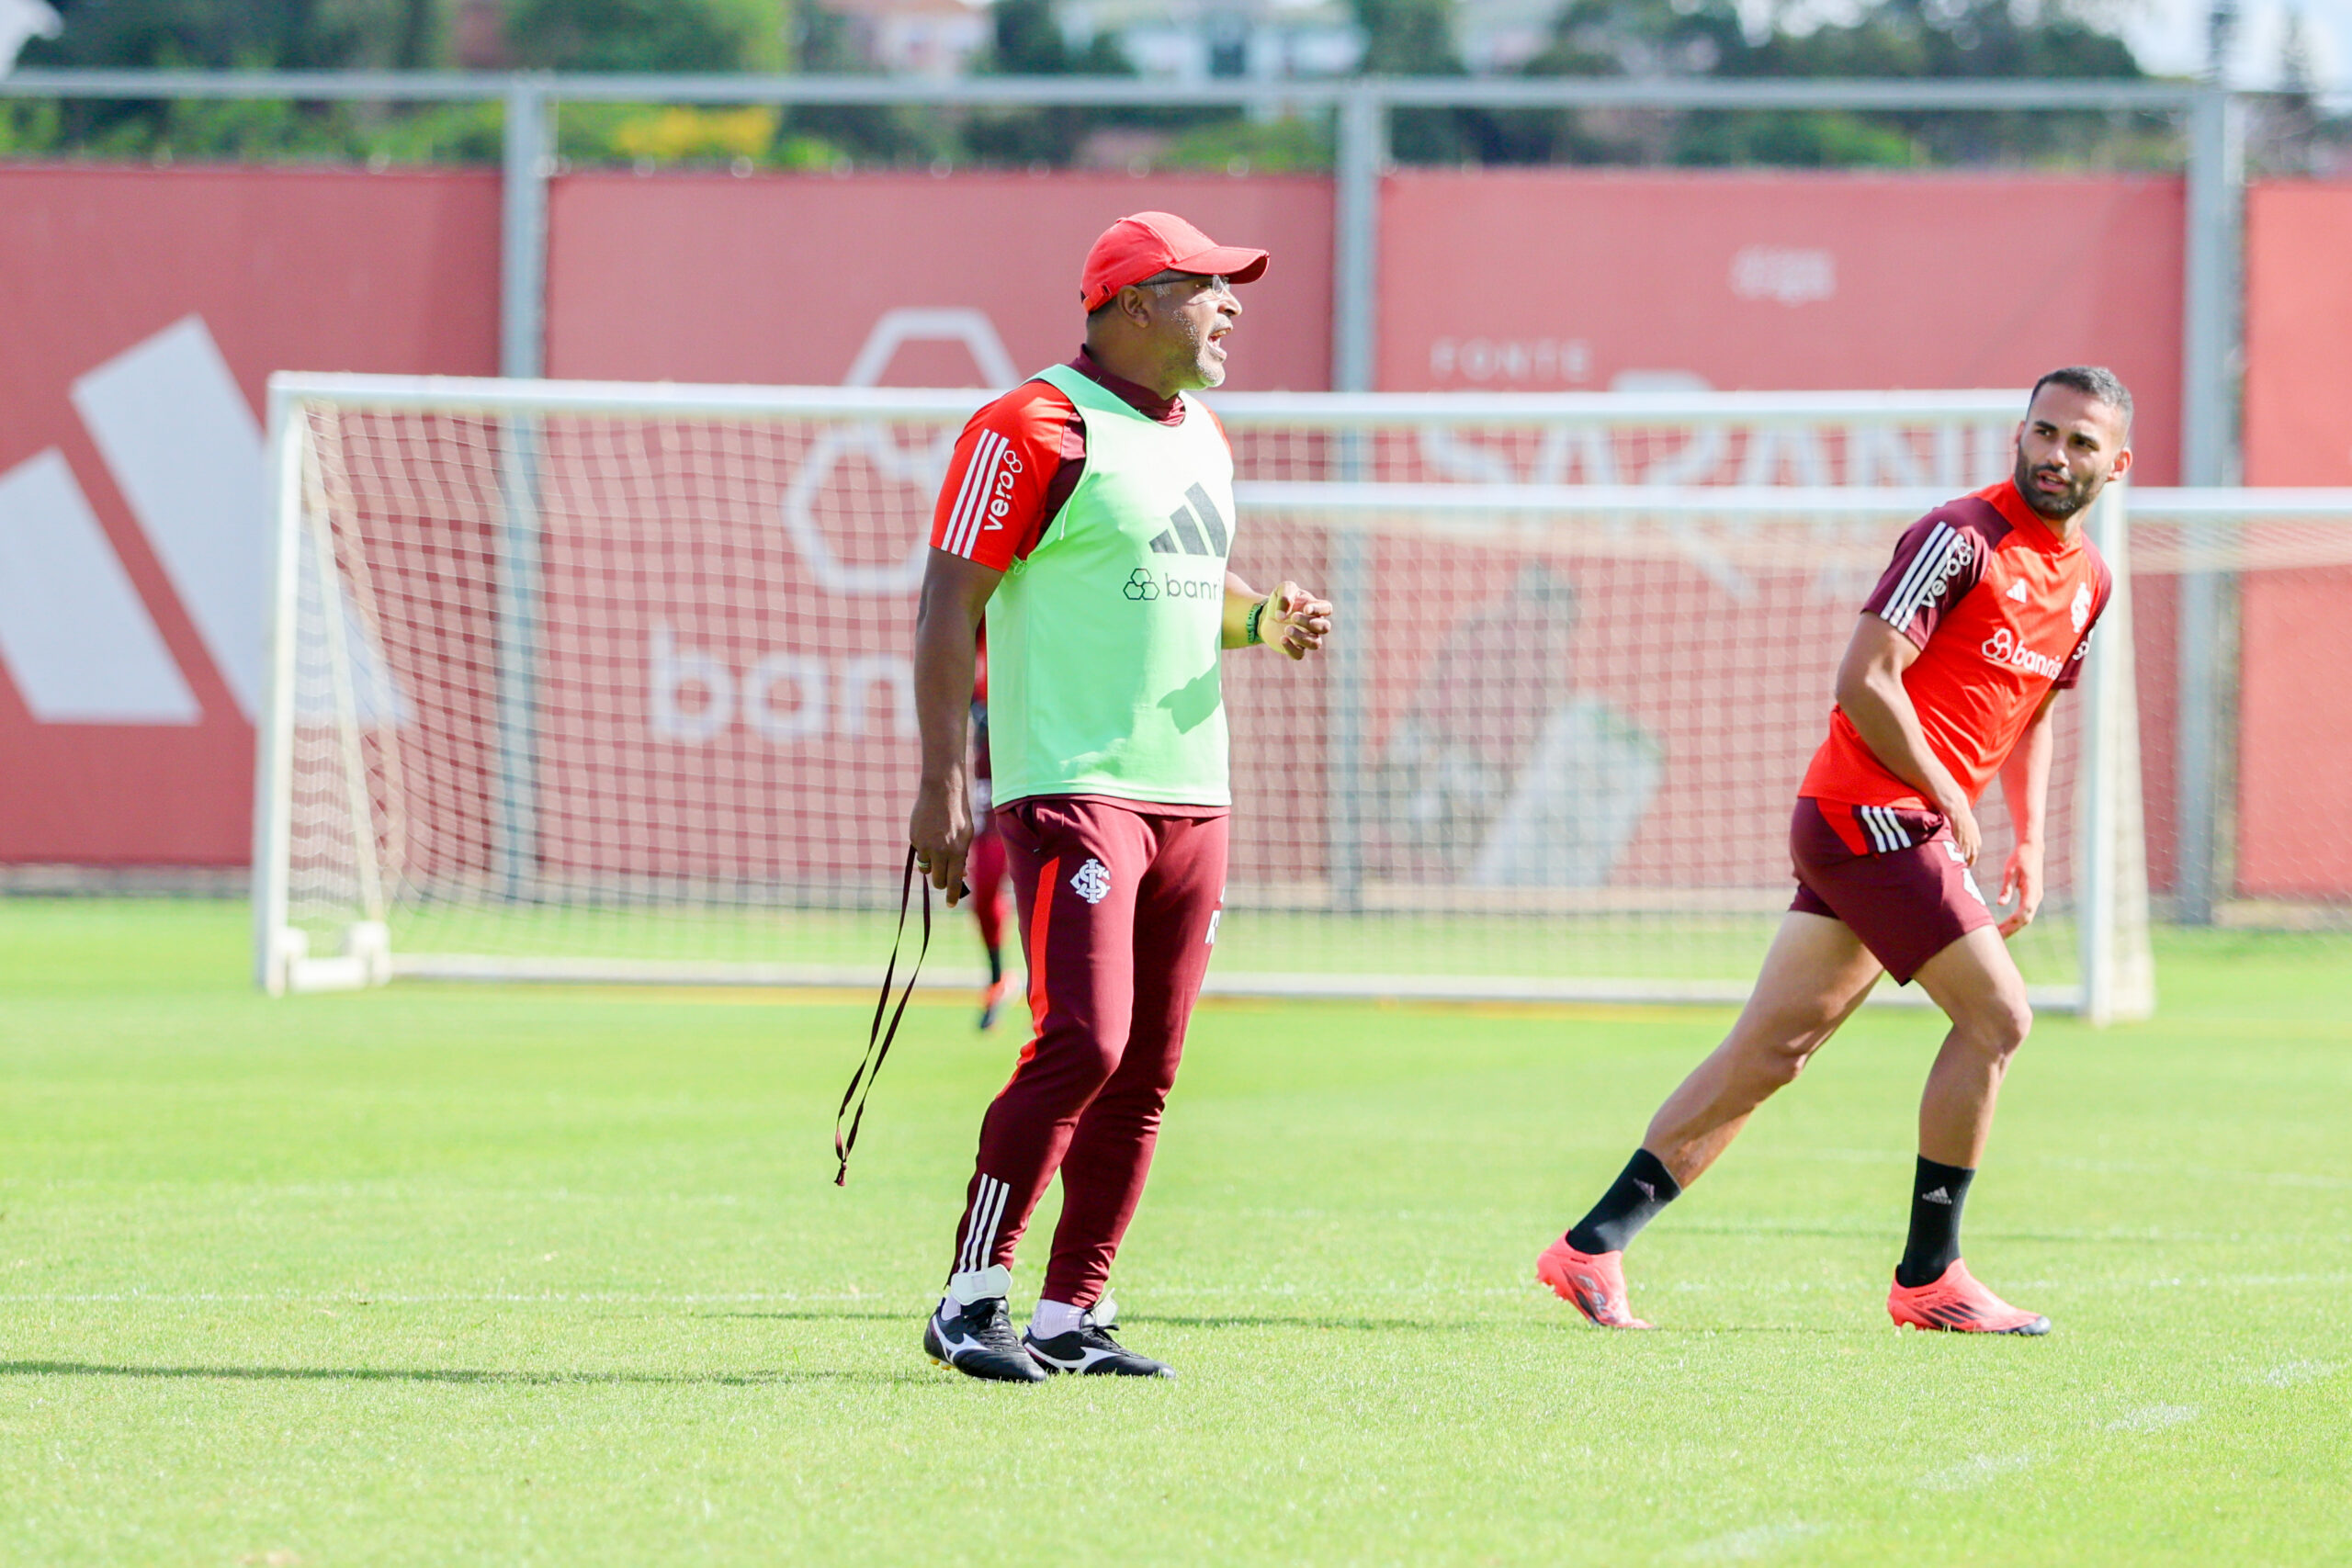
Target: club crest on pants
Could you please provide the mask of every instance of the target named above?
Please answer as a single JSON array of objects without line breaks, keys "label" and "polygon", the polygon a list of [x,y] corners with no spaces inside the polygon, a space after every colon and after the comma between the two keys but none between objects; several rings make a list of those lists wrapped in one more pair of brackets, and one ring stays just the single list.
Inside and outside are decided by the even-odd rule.
[{"label": "club crest on pants", "polygon": [[1099,904],[1111,889],[1109,872],[1098,859],[1090,858],[1078,868],[1069,880],[1069,886],[1090,905]]}]

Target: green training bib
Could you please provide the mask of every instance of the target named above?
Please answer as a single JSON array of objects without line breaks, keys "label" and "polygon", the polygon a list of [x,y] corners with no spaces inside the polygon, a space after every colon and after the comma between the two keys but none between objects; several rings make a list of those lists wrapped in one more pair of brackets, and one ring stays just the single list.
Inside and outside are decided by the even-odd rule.
[{"label": "green training bib", "polygon": [[1087,459],[1082,478],[1035,547],[1001,581],[986,608],[990,682],[989,726],[995,801],[1044,795],[1094,794],[1167,804],[1229,806],[1228,742],[1220,677],[1224,582],[1234,528],[1231,452],[1215,420],[1189,393],[1182,425],[1159,425],[1073,368],[1054,367],[1037,377],[1069,396],[1086,424]]}]

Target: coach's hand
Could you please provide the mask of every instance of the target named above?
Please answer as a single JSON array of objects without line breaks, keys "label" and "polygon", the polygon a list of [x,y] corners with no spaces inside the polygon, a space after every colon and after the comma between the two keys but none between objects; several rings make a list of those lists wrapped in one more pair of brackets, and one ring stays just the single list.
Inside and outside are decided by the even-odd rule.
[{"label": "coach's hand", "polygon": [[1283,581],[1271,596],[1261,615],[1260,632],[1262,642],[1277,646],[1293,660],[1302,660],[1310,652],[1317,650],[1332,627],[1333,604],[1309,594],[1294,582]]},{"label": "coach's hand", "polygon": [[2039,842],[2020,842],[2012,852],[2006,863],[1996,902],[2006,907],[2015,900],[2016,908],[1997,928],[2002,938],[2009,938],[2032,921],[2043,896],[2044,852]]},{"label": "coach's hand", "polygon": [[964,884],[965,866],[974,831],[967,796],[960,778],[943,784],[926,782],[920,785],[910,819],[909,835],[918,871],[926,875],[933,886],[944,890],[948,907],[956,906],[967,890]]}]

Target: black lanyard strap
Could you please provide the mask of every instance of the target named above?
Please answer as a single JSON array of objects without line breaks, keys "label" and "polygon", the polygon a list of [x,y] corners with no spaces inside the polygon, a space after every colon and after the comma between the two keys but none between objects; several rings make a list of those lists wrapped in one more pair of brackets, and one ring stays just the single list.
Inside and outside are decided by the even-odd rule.
[{"label": "black lanyard strap", "polygon": [[[838,1162],[836,1186],[845,1186],[848,1165],[871,1090],[899,1030],[932,935],[931,887],[927,877],[922,882],[922,942],[894,1010],[889,1007],[896,968],[915,885],[915,851],[910,846],[902,874],[901,900],[890,953],[870,1031],[866,1051],[846,1089],[835,1121],[834,1147]],[[886,1010],[890,1014],[887,1032],[882,1023]],[[842,1129],[844,1119],[848,1121],[846,1139]]]}]

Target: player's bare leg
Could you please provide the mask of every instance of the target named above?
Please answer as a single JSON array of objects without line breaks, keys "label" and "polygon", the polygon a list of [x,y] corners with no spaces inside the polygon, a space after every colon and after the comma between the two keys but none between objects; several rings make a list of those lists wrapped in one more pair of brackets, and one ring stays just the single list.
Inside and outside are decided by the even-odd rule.
[{"label": "player's bare leg", "polygon": [[1811,1056],[1862,1003],[1883,971],[1850,930],[1840,921],[1799,910],[1786,913],[1743,1012],[1721,1044],[1670,1094],[1651,1121],[1641,1145],[1663,1162],[1679,1187],[1689,1187],[1717,1159],[1763,1101],[1796,1077]]},{"label": "player's bare leg", "polygon": [[2010,1306],[1973,1280],[1960,1258],[1959,1226],[1966,1194],[1988,1139],[2001,1081],[2032,1022],[2024,983],[1998,931],[1984,926],[1951,942],[1921,967],[1916,978],[1952,1022],[1927,1081],[1919,1112],[1919,1149],[1909,1235],[1889,1294],[1889,1313],[1895,1322],[1923,1328],[2034,1335],[2049,1332],[2047,1317]]},{"label": "player's bare leg", "polygon": [[1919,1110],[1919,1153],[1945,1164],[1973,1168],[1979,1164],[1989,1134],[2000,1086],[2010,1060],[2030,1029],[2031,1012],[2021,976],[1996,928],[1984,927],[1954,942],[1922,966],[1916,979],[1953,1024],[1928,1075]]},{"label": "player's bare leg", "polygon": [[1747,1005],[1727,1037],[1673,1092],[1657,1112],[1634,1157],[1593,1210],[1538,1259],[1538,1278],[1595,1323],[1607,1326],[1648,1326],[1630,1313],[1622,1271],[1622,1251],[1645,1224],[1718,1158],[1760,1104],[1798,1076],[1807,1060],[1864,1000],[1883,969],[1842,921],[1793,909],[1785,916]]}]

